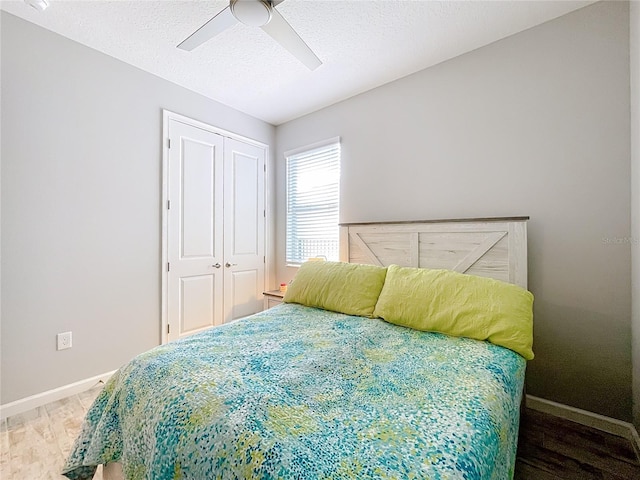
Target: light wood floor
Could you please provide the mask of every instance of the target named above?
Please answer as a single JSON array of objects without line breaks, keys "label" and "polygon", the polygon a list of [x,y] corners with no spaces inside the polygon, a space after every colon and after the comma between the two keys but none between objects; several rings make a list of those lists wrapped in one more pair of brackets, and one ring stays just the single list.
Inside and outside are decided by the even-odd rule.
[{"label": "light wood floor", "polygon": [[[525,408],[521,423],[515,480],[640,480],[640,464],[629,441],[580,425]],[[2,421],[0,425],[0,480],[65,480],[59,473],[80,429],[83,417],[103,386],[99,385],[90,390]],[[103,480],[100,466],[94,479]]]},{"label": "light wood floor", "polygon": [[[67,479],[60,474],[67,456],[80,429],[84,415],[102,388],[102,384],[82,393],[3,420],[0,425],[0,480],[58,480]],[[94,479],[103,480],[100,467]]]}]

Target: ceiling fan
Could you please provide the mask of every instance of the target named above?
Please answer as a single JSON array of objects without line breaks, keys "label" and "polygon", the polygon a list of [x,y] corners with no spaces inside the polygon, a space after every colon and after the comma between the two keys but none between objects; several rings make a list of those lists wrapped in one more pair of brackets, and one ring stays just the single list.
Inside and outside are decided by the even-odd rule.
[{"label": "ceiling fan", "polygon": [[239,22],[249,26],[260,27],[301,62],[312,71],[322,64],[320,60],[279,12],[274,7],[284,0],[230,0],[230,4],[183,41],[177,47],[184,50],[190,51],[219,34],[223,31]]}]

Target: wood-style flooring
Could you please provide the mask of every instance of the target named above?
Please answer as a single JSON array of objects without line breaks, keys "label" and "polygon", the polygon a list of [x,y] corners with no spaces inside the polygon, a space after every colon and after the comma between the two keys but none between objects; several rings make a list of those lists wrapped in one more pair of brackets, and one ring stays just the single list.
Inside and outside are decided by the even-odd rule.
[{"label": "wood-style flooring", "polygon": [[640,462],[629,440],[550,415],[526,408],[521,418],[515,480],[640,480]]},{"label": "wood-style flooring", "polygon": [[[60,473],[67,456],[79,431],[85,414],[102,388],[102,383],[87,391],[5,419],[0,424],[0,480],[67,480]],[[101,466],[94,478],[102,480]]]},{"label": "wood-style flooring", "polygon": [[[529,409],[525,409],[521,422],[515,480],[640,480],[640,465],[630,441],[575,423]],[[100,385],[88,391],[2,421],[0,425],[0,480],[63,480],[60,471],[67,455],[80,428],[83,417],[100,390]],[[100,467],[94,479],[103,480]]]}]

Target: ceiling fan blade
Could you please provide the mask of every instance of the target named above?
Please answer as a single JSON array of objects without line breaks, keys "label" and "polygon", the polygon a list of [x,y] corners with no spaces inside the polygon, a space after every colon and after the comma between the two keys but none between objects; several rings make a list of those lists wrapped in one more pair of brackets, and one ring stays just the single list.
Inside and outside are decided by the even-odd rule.
[{"label": "ceiling fan blade", "polygon": [[272,11],[272,17],[268,24],[261,27],[264,31],[272,37],[301,62],[311,70],[314,70],[322,64],[320,60],[307,45],[278,11],[274,8]]},{"label": "ceiling fan blade", "polygon": [[229,6],[226,7],[177,46],[177,47],[184,50],[190,51],[219,34],[223,31],[237,23],[236,19],[231,12]]}]

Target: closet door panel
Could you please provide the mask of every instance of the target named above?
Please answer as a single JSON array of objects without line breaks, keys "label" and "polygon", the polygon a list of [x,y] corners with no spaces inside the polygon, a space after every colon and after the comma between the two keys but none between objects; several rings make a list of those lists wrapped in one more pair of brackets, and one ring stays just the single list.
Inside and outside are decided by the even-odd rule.
[{"label": "closet door panel", "polygon": [[225,179],[224,204],[225,211],[224,222],[224,243],[225,257],[224,296],[225,322],[235,320],[262,310],[262,293],[264,289],[265,248],[264,243],[265,219],[264,188],[265,148],[231,139],[225,137],[224,152],[224,175]]},{"label": "closet door panel", "polygon": [[170,326],[169,339],[175,339],[223,323],[223,210],[223,156],[224,141],[222,136],[172,119],[169,123],[169,136],[170,142],[168,172],[168,208],[167,249],[168,254],[167,275],[167,319]]}]

